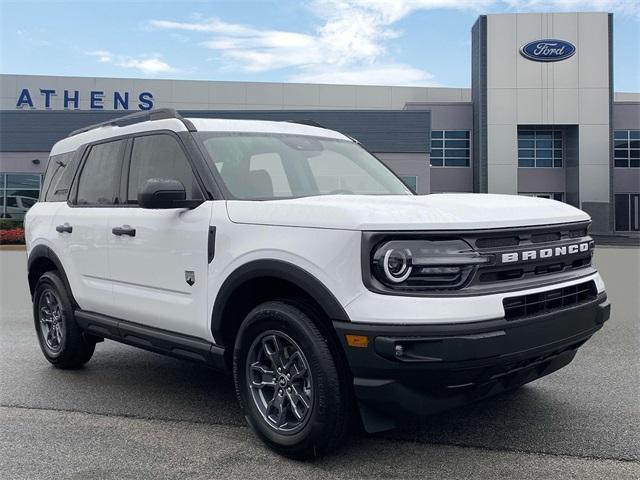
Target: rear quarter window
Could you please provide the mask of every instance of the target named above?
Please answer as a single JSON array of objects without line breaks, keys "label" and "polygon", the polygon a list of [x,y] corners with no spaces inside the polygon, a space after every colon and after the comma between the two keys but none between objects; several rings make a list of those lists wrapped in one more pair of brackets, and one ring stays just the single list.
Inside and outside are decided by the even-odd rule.
[{"label": "rear quarter window", "polygon": [[50,157],[48,163],[40,195],[40,201],[56,202],[59,201],[66,201],[69,191],[77,163],[77,156],[75,151],[56,155]]}]

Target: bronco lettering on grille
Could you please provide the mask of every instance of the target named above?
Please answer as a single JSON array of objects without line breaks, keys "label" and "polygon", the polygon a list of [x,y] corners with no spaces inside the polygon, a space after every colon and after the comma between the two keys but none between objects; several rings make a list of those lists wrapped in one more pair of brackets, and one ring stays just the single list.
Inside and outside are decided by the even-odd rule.
[{"label": "bronco lettering on grille", "polygon": [[583,252],[588,252],[591,246],[590,242],[583,242],[585,243],[574,244],[550,248],[504,253],[501,256],[501,263],[511,263],[519,261],[526,261],[556,257],[568,255],[572,255]]}]

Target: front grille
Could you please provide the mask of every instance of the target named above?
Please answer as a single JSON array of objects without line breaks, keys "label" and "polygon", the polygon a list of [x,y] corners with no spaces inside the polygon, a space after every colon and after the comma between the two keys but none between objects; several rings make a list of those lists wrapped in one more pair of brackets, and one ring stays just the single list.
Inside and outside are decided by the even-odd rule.
[{"label": "front grille", "polygon": [[538,243],[551,242],[560,241],[562,237],[561,232],[550,232],[552,233],[533,234],[531,237],[531,243]]},{"label": "front grille", "polygon": [[544,232],[536,233],[532,233],[526,229],[520,229],[521,231],[516,234],[492,234],[486,237],[480,237],[475,240],[475,246],[479,249],[484,249],[519,246],[573,239],[587,236],[587,228],[583,227],[575,228],[561,225],[556,227],[547,227]]},{"label": "front grille", "polygon": [[519,237],[515,236],[511,236],[513,237],[481,238],[477,239],[475,243],[477,248],[482,249],[494,248],[505,247],[518,246],[520,241]]},{"label": "front grille", "polygon": [[569,275],[573,271],[592,266],[592,248],[573,254],[554,255],[527,260],[523,259],[510,263],[502,263],[498,260],[503,253],[518,252],[529,250],[553,249],[565,247],[573,243],[581,243],[590,242],[592,247],[592,241],[588,234],[587,224],[583,223],[541,227],[519,228],[504,232],[483,232],[464,238],[470,243],[475,245],[476,249],[480,254],[491,256],[494,260],[480,266],[469,285],[482,289],[494,286],[511,284],[515,282],[534,282],[556,276]]},{"label": "front grille", "polygon": [[519,267],[503,266],[496,267],[490,266],[482,269],[477,281],[481,284],[493,283],[551,274],[578,269],[591,265],[591,253],[580,258],[574,259],[570,258],[565,260],[554,260],[546,262],[533,263]]},{"label": "front grille", "polygon": [[577,305],[581,303],[593,300],[597,297],[597,289],[593,280],[588,282],[538,293],[506,298],[502,301],[505,312],[505,319],[510,320],[547,313],[557,310]]}]

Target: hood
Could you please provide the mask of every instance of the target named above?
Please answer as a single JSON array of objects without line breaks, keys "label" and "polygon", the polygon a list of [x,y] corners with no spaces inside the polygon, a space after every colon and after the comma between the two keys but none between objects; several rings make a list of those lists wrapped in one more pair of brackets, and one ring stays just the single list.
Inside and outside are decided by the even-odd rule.
[{"label": "hood", "polygon": [[456,230],[513,227],[575,222],[589,220],[589,216],[582,211],[567,204],[551,200],[522,196],[485,194],[433,194],[421,196],[404,195],[382,196],[354,195],[331,195],[282,200],[258,201],[227,201],[227,208],[230,221],[237,223],[357,230]]}]

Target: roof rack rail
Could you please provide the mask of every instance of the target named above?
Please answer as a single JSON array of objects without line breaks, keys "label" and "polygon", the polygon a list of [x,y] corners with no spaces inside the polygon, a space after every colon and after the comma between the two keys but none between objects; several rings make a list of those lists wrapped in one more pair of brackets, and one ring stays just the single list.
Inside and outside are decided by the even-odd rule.
[{"label": "roof rack rail", "polygon": [[183,118],[174,108],[161,108],[159,109],[135,113],[116,118],[103,122],[90,125],[73,131],[67,136],[69,137],[95,129],[106,126],[117,126],[122,127],[148,121],[174,118],[182,121],[189,131],[197,131],[191,122]]},{"label": "roof rack rail", "polygon": [[320,128],[327,129],[325,126],[313,120],[307,119],[302,119],[298,120],[285,120],[285,122],[305,125],[312,126]]},{"label": "roof rack rail", "polygon": [[[284,122],[291,123],[306,125],[330,130],[330,128],[323,125],[313,120],[307,119],[303,119],[299,120],[284,120]],[[350,135],[343,132],[340,133],[354,142],[361,145],[361,143],[357,139]]]}]

